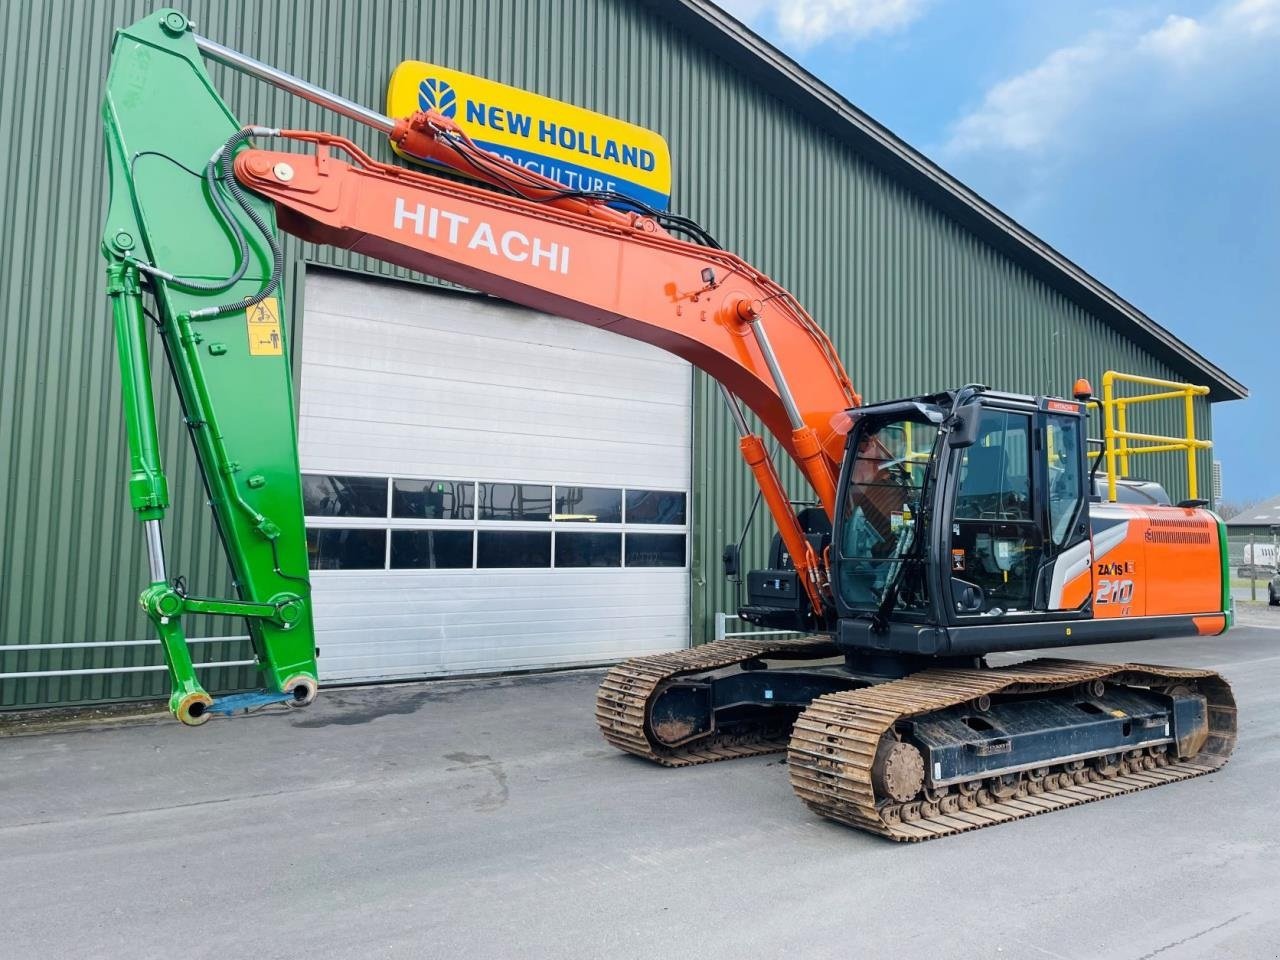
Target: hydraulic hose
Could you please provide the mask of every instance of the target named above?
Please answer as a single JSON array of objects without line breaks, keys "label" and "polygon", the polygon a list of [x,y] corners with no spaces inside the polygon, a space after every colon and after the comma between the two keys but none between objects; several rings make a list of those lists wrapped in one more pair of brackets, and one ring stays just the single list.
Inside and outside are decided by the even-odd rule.
[{"label": "hydraulic hose", "polygon": [[[218,316],[246,310],[272,295],[279,286],[284,272],[284,253],[272,227],[267,221],[251,204],[248,196],[235,178],[232,165],[237,148],[255,135],[277,136],[280,132],[276,129],[250,126],[243,128],[226,141],[219,154],[221,177],[221,182],[250,220],[258,229],[266,241],[272,253],[272,271],[267,283],[260,290],[239,300],[213,307],[192,311],[192,319]],[[247,264],[247,256],[240,271],[241,277]],[[211,159],[209,167],[214,167]],[[242,232],[240,239],[244,243]]]},{"label": "hydraulic hose", "polygon": [[198,292],[220,292],[228,289],[243,279],[250,263],[250,250],[245,232],[222,193],[224,188],[265,239],[272,254],[272,270],[266,284],[254,294],[215,307],[201,308],[190,313],[191,319],[209,318],[246,310],[272,295],[280,284],[284,269],[284,253],[270,224],[252,205],[248,196],[235,178],[232,166],[236,150],[255,135],[276,136],[279,129],[251,126],[235,132],[211,157],[205,167],[203,175],[212,203],[219,218],[231,233],[237,248],[237,267],[229,277],[214,281],[178,276],[150,264],[134,261],[139,270],[185,289]]}]

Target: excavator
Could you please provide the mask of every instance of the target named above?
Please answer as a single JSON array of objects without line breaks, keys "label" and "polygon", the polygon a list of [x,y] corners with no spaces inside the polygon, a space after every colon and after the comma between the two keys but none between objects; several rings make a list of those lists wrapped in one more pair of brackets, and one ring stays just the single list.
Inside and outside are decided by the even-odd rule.
[{"label": "excavator", "polygon": [[[116,33],[103,108],[110,196],[102,242],[117,342],[130,459],[129,500],[145,530],[150,580],[139,600],[160,638],[172,683],[170,710],[185,725],[275,702],[305,707],[317,696],[316,650],[297,443],[281,231],[408,268],[475,290],[654,345],[685,359],[719,383],[744,459],[776,528],[767,568],[740,573],[740,544],[725,548],[725,573],[747,589],[738,614],[762,632],[617,664],[600,683],[595,716],[605,740],[626,752],[671,768],[785,749],[794,791],[817,814],[895,840],[926,840],[1202,775],[1226,763],[1236,739],[1236,709],[1228,683],[1212,670],[1051,658],[991,665],[989,657],[1014,651],[1223,633],[1232,623],[1223,523],[1195,495],[1194,453],[1208,441],[1147,435],[1125,428],[1126,404],[1162,399],[1186,402],[1205,388],[1107,373],[1101,401],[1083,379],[1068,398],[1011,394],[973,383],[923,396],[869,404],[855,390],[828,336],[787,291],[714,241],[699,224],[616,193],[572,190],[478,148],[455,122],[432,110],[392,119],[199,35],[184,14],[166,8]],[[167,569],[161,525],[170,497],[159,452],[148,342],[155,336],[170,369],[235,585],[235,598],[194,597]],[[207,58],[362,124],[435,169],[384,164],[336,134],[240,124],[217,93],[204,66]],[[236,616],[248,623],[263,689],[213,698],[196,680],[183,621],[197,615]],[[1159,487],[1123,479],[1132,453],[1186,450],[1192,499],[1172,505]],[[813,506],[796,508],[774,457],[788,456],[814,494]],[[1106,421],[1105,447],[1093,453],[1088,435],[1093,411]],[[1126,382],[1155,384],[1156,394],[1120,397]]]}]

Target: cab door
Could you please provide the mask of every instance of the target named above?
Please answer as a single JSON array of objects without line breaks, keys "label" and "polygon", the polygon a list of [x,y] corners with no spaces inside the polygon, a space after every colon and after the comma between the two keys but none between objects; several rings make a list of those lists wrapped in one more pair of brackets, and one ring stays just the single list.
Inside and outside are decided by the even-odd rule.
[{"label": "cab door", "polygon": [[944,562],[949,569],[952,605],[956,622],[1036,614],[1037,586],[1044,563],[1045,520],[1039,507],[1035,439],[1037,411],[1025,407],[983,406],[974,443],[961,449],[954,467],[955,491],[951,515],[943,542]]},{"label": "cab door", "polygon": [[1083,608],[1092,596],[1093,570],[1087,490],[1085,418],[1077,413],[1052,412],[1053,403],[1077,409],[1075,404],[1050,400],[1044,402],[1048,409],[1039,416],[1041,426],[1038,432],[1043,515],[1045,530],[1044,559],[1037,590],[1037,609],[1049,611],[1074,611]]}]

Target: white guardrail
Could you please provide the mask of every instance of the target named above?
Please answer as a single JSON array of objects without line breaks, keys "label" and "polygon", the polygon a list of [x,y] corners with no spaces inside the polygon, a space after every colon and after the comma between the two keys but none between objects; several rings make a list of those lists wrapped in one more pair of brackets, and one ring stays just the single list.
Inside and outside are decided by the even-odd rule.
[{"label": "white guardrail", "polygon": [[[164,671],[168,668],[163,664],[72,669],[0,672],[0,680],[45,677],[100,675]],[[90,649],[133,646],[160,646],[160,640],[153,638],[142,640],[18,644],[0,646],[0,654],[22,651],[52,651],[68,649]],[[235,660],[231,661],[214,661],[194,664],[196,669],[256,666],[257,660]],[[215,644],[245,641],[249,637],[243,636],[188,638],[188,644]]]},{"label": "white guardrail", "polygon": [[717,612],[716,617],[716,630],[715,637],[716,641],[732,638],[776,636],[802,636],[802,632],[791,630],[775,630],[756,628],[732,631],[727,629],[730,621],[741,621],[741,617],[736,614]]}]

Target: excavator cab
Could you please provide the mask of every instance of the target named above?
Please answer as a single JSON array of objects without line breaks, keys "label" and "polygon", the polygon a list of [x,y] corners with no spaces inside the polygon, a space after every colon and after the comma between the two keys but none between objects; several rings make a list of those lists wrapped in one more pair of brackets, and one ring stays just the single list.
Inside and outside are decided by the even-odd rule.
[{"label": "excavator cab", "polygon": [[833,632],[842,649],[916,656],[975,655],[1008,647],[1008,633],[1041,623],[1089,617],[1087,606],[1064,607],[1062,585],[1089,547],[1086,405],[1080,402],[996,392],[972,385],[961,390],[859,407],[848,412],[851,422],[839,486],[835,525],[805,522],[816,551],[830,557],[830,607],[817,612],[807,603],[776,539],[769,568],[748,573],[748,604],[739,612],[743,619],[770,626]]},{"label": "excavator cab", "polygon": [[831,582],[838,643],[843,649],[883,651],[910,656],[972,656],[1009,648],[1011,633],[1036,635],[1035,625],[1090,616],[1086,603],[1067,610],[1063,601],[1062,579],[1089,549],[1089,510],[1085,404],[1075,401],[1001,393],[973,386],[957,391],[855,409],[840,485],[831,555]]}]

